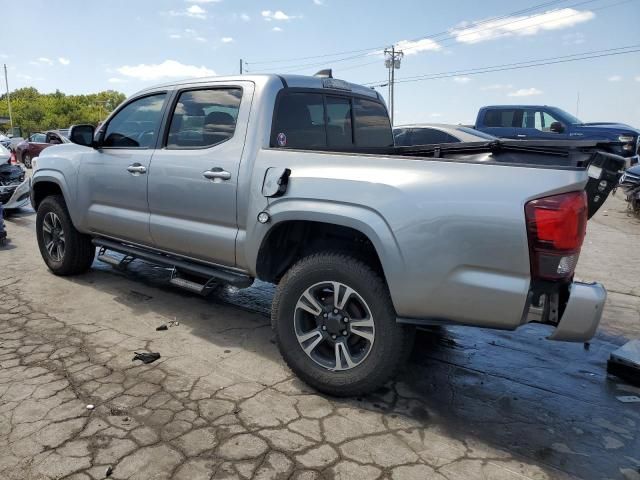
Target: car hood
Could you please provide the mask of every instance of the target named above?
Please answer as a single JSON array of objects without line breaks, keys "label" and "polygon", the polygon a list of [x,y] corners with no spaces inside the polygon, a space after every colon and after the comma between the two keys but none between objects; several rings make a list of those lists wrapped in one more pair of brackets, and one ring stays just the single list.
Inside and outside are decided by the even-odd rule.
[{"label": "car hood", "polygon": [[588,123],[580,125],[576,125],[574,129],[575,131],[593,134],[602,134],[611,137],[616,137],[620,135],[628,134],[636,136],[640,135],[640,130],[634,128],[626,124],[614,123]]}]

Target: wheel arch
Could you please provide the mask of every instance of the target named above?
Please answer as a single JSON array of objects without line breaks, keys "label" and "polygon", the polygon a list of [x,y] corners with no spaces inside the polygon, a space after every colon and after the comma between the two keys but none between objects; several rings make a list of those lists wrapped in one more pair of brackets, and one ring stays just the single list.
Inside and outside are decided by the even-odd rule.
[{"label": "wheel arch", "polygon": [[[304,256],[321,251],[345,251],[375,262],[371,266],[379,271],[392,293],[399,277],[404,268],[404,262],[399,246],[391,229],[379,213],[371,209],[353,205],[301,200],[293,200],[286,202],[279,202],[269,207],[270,221],[266,224],[257,224],[253,234],[248,236],[255,239],[247,245],[249,264],[254,265],[257,278],[276,283],[291,265]],[[314,239],[309,236],[320,231],[324,237],[319,239]]]},{"label": "wheel arch", "polygon": [[75,225],[74,213],[72,209],[72,200],[71,193],[61,173],[54,171],[48,171],[44,172],[39,171],[32,177],[31,194],[31,203],[33,208],[37,211],[39,204],[47,197],[53,195],[62,195],[69,211],[72,221]]}]

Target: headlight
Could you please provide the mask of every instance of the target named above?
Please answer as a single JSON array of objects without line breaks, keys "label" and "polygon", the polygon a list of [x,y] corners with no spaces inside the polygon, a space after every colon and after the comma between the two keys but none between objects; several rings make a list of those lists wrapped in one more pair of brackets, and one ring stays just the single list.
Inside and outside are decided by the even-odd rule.
[{"label": "headlight", "polygon": [[628,135],[622,135],[618,137],[618,140],[623,143],[631,143],[635,141],[635,137]]}]

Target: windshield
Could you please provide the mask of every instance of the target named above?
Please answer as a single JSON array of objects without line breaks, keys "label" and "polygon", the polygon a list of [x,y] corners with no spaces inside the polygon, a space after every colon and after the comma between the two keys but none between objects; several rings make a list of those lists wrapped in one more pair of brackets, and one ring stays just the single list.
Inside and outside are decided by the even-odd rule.
[{"label": "windshield", "polygon": [[581,120],[567,112],[559,108],[555,107],[551,107],[548,109],[555,113],[562,118],[562,120],[566,122],[566,123],[575,124],[584,124]]}]

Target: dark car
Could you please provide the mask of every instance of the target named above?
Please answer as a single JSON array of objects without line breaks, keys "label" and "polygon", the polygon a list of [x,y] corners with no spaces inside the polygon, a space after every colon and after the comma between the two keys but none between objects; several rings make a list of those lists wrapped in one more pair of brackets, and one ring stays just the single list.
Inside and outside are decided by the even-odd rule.
[{"label": "dark car", "polygon": [[19,143],[16,148],[16,157],[18,161],[23,163],[27,169],[32,167],[32,159],[39,156],[40,152],[49,146],[66,143],[70,142],[68,138],[59,131],[48,131],[44,133],[34,133],[26,140]]},{"label": "dark car", "polygon": [[494,136],[480,132],[471,128],[459,125],[437,124],[414,124],[393,127],[395,146],[407,146],[449,143],[472,142],[485,142],[497,139]]}]

